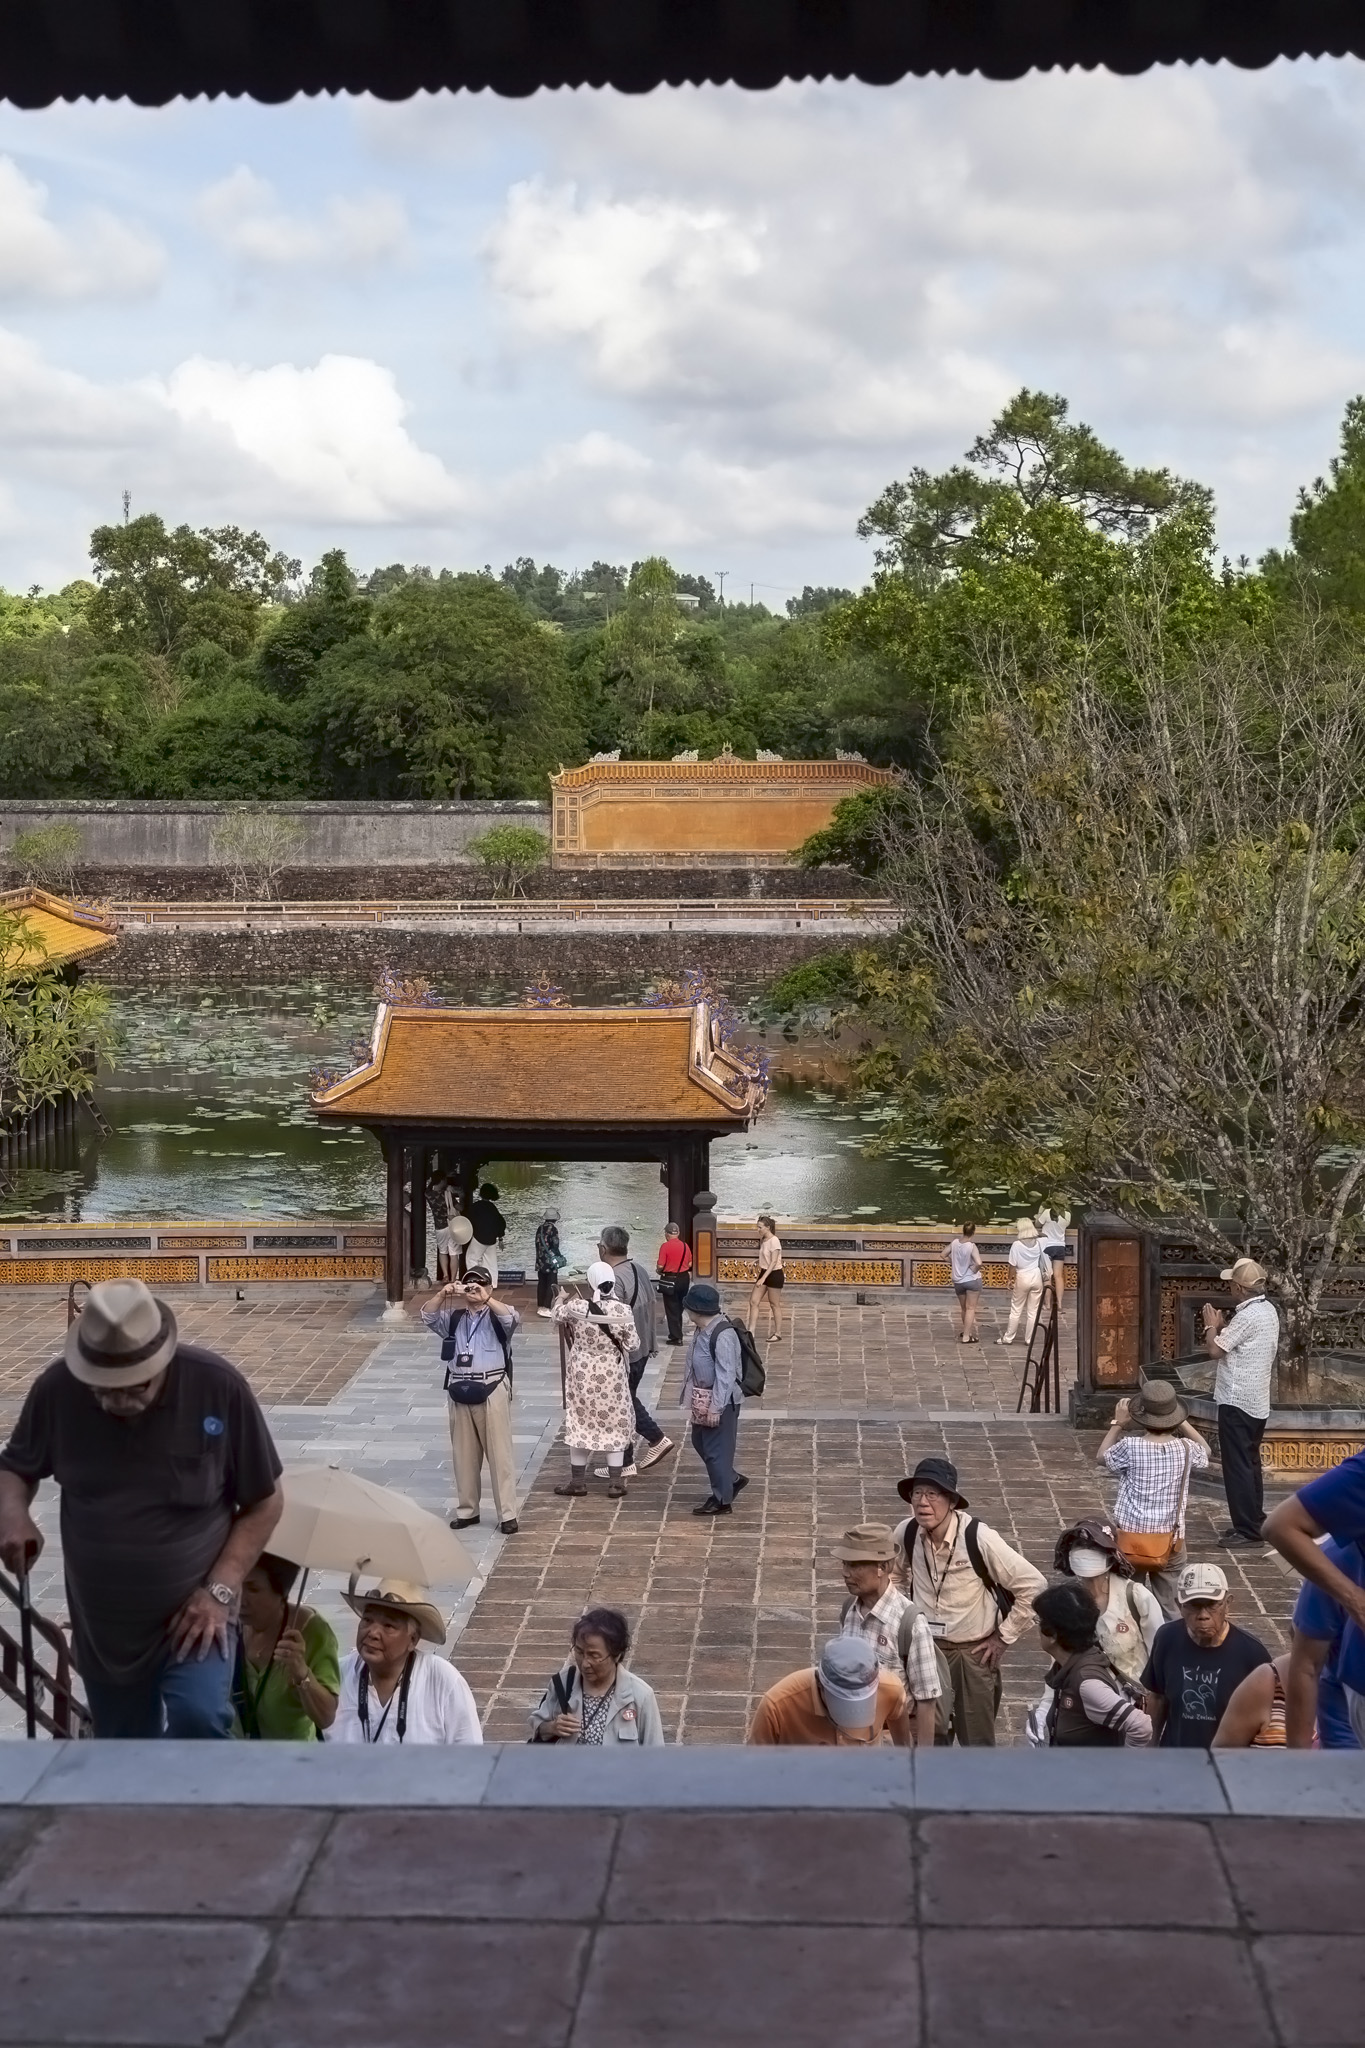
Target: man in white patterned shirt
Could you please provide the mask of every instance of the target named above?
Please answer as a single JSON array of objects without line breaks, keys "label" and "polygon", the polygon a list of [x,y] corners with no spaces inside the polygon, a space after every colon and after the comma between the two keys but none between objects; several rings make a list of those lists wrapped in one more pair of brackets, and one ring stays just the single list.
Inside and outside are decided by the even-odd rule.
[{"label": "man in white patterned shirt", "polygon": [[1119,1532],[1170,1536],[1174,1539],[1167,1567],[1143,1572],[1168,1618],[1176,1616],[1176,1579],[1185,1562],[1184,1545],[1185,1511],[1193,1472],[1207,1468],[1210,1456],[1203,1438],[1188,1418],[1173,1386],[1165,1380],[1147,1380],[1135,1396],[1117,1402],[1113,1420],[1099,1447],[1096,1460],[1120,1480],[1113,1520]]},{"label": "man in white patterned shirt", "polygon": [[841,1610],[841,1634],[861,1637],[874,1651],[881,1668],[895,1673],[905,1686],[911,1712],[915,1745],[933,1745],[936,1731],[937,1703],[944,1692],[934,1645],[926,1620],[913,1601],[891,1581],[896,1554],[894,1533],[887,1525],[861,1525],[847,1530],[832,1555],[842,1566],[848,1598]]},{"label": "man in white patterned shirt", "polygon": [[1206,1302],[1202,1311],[1206,1352],[1218,1362],[1215,1389],[1221,1463],[1231,1523],[1221,1540],[1224,1547],[1263,1547],[1264,1502],[1260,1447],[1270,1409],[1270,1386],[1280,1338],[1279,1313],[1265,1295],[1267,1272],[1257,1262],[1245,1257],[1221,1273],[1236,1306],[1230,1319]]}]

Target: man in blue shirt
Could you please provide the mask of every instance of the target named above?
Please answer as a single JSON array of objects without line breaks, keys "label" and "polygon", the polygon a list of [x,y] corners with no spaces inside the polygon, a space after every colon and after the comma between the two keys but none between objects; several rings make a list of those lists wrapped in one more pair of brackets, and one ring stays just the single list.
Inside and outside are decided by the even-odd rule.
[{"label": "man in blue shirt", "polygon": [[[1307,1581],[1300,1588],[1293,1614],[1293,1632],[1286,1688],[1286,1733],[1288,1747],[1310,1748],[1314,1726],[1322,1749],[1355,1749],[1361,1746],[1352,1729],[1338,1665],[1347,1617],[1337,1602],[1319,1586]],[[1329,1538],[1320,1545],[1327,1559],[1358,1584],[1365,1585],[1365,1553],[1358,1544],[1339,1545]]]},{"label": "man in blue shirt", "polygon": [[421,1321],[441,1339],[457,1500],[451,1526],[459,1530],[479,1523],[483,1465],[487,1462],[500,1533],[510,1536],[519,1530],[516,1470],[510,1411],[511,1389],[510,1342],[522,1319],[514,1305],[494,1298],[492,1277],[485,1267],[469,1267],[464,1282],[446,1285],[420,1306]]},{"label": "man in blue shirt", "polygon": [[1336,1664],[1351,1726],[1358,1742],[1365,1746],[1365,1586],[1353,1579],[1319,1547],[1318,1539],[1326,1533],[1340,1546],[1359,1545],[1365,1538],[1365,1454],[1354,1455],[1298,1491],[1273,1511],[1265,1526],[1265,1537],[1305,1578],[1324,1591],[1342,1609],[1345,1619]]}]

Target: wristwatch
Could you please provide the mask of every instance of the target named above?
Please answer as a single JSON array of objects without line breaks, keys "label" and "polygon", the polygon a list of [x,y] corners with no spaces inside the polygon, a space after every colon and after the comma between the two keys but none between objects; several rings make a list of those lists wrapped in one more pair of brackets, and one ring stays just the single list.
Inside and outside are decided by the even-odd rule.
[{"label": "wristwatch", "polygon": [[207,1585],[205,1589],[218,1604],[226,1608],[232,1607],[235,1603],[237,1596],[233,1588],[220,1582],[212,1582]]}]

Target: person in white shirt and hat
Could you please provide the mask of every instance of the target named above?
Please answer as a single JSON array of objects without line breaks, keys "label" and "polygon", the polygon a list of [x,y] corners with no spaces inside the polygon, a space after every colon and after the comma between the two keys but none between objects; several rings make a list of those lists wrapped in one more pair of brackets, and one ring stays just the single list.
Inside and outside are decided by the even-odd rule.
[{"label": "person in white shirt and hat", "polygon": [[464,1677],[446,1659],[422,1652],[421,1644],[444,1645],[447,1631],[443,1615],[426,1597],[426,1589],[398,1579],[385,1579],[368,1592],[356,1593],[354,1579],[345,1601],[359,1617],[355,1650],[343,1660],[336,1715],[326,1739],[334,1743],[420,1745],[482,1744],[483,1736],[473,1695]]},{"label": "person in white shirt and hat", "polygon": [[1205,1350],[1217,1363],[1215,1390],[1220,1457],[1231,1524],[1220,1539],[1224,1548],[1263,1547],[1264,1497],[1260,1447],[1270,1412],[1270,1389],[1280,1338],[1279,1313],[1266,1296],[1267,1271],[1253,1259],[1243,1257],[1221,1273],[1235,1304],[1231,1318],[1207,1302],[1202,1310]]},{"label": "person in white shirt and hat", "polygon": [[1032,1217],[1018,1219],[1015,1227],[1016,1239],[1010,1250],[1008,1261],[1014,1273],[1010,1311],[1004,1335],[996,1340],[998,1344],[1011,1345],[1015,1341],[1021,1318],[1024,1322],[1024,1339],[1026,1344],[1030,1341],[1042,1301],[1044,1287],[1052,1278],[1052,1264]]}]

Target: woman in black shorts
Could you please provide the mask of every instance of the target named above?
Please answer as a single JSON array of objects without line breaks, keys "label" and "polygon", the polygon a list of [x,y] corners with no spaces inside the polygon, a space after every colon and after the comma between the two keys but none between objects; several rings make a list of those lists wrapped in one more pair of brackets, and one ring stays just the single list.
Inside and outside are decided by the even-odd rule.
[{"label": "woman in black shorts", "polygon": [[781,1291],[784,1286],[783,1254],[774,1219],[762,1214],[758,1219],[760,1238],[758,1253],[758,1277],[750,1299],[750,1325],[756,1338],[759,1334],[758,1323],[762,1307],[766,1303],[771,1317],[771,1342],[781,1341],[783,1334],[782,1303]]}]

